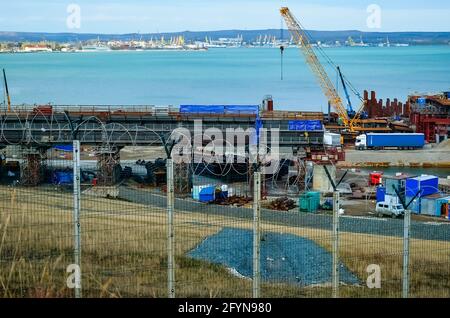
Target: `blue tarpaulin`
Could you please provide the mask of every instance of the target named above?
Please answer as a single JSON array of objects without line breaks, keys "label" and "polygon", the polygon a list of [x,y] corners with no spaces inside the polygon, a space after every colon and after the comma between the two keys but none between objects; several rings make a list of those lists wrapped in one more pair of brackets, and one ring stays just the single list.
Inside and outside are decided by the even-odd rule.
[{"label": "blue tarpaulin", "polygon": [[293,121],[289,121],[288,126],[289,124],[289,130],[294,131],[319,131],[323,130],[322,122],[319,120],[291,120]]},{"label": "blue tarpaulin", "polygon": [[73,182],[73,174],[72,172],[60,171],[55,171],[53,174],[52,179],[53,183],[62,185],[63,184],[72,184]]},{"label": "blue tarpaulin", "polygon": [[71,152],[73,151],[73,146],[71,145],[57,145],[53,147],[54,149],[62,151]]},{"label": "blue tarpaulin", "polygon": [[180,105],[180,110],[179,108],[180,113],[184,113],[201,114],[201,113],[208,114],[252,114],[257,115],[259,110],[259,105]]}]

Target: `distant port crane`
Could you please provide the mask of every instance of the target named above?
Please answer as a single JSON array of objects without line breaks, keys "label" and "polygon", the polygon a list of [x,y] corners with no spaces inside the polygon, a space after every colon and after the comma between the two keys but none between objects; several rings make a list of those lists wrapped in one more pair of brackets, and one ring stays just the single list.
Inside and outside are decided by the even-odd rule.
[{"label": "distant port crane", "polygon": [[[339,95],[336,88],[332,83],[322,64],[320,62],[310,42],[309,36],[300,23],[290,11],[288,7],[281,7],[280,12],[296,44],[300,49],[304,56],[306,61],[319,83],[324,94],[327,98],[330,104],[337,112],[339,117],[342,121],[344,127],[351,132],[355,132],[355,128],[360,127],[360,120],[364,107],[364,101],[358,111],[354,112],[354,116],[350,116]],[[325,56],[328,62],[334,67],[336,67],[329,57]],[[318,50],[321,50],[319,46]]]}]

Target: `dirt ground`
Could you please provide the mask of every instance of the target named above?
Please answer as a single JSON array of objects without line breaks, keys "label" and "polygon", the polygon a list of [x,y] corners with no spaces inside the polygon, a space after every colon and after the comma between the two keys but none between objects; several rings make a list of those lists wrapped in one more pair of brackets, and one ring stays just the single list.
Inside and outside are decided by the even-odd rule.
[{"label": "dirt ground", "polygon": [[367,150],[363,151],[351,149],[346,150],[346,159],[345,163],[356,163],[375,162],[379,163],[384,162],[389,162],[391,166],[398,165],[407,165],[411,163],[450,163],[450,148],[446,147],[436,147],[436,148],[417,150]]}]

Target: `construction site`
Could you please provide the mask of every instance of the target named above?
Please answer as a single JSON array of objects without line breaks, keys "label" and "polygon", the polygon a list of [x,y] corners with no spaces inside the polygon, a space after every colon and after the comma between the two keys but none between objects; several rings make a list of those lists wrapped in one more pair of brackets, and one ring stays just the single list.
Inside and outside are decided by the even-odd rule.
[{"label": "construction site", "polygon": [[[403,103],[397,99],[378,100],[375,91],[359,93],[320,47],[312,47],[309,35],[287,7],[279,12],[328,101],[328,112],[280,111],[270,94],[251,105],[183,105],[175,106],[129,105],[114,106],[12,105],[5,69],[3,75],[7,104],[0,114],[0,233],[5,238],[0,245],[0,292],[5,297],[79,297],[87,297],[176,297],[198,297],[429,297],[450,297],[450,207],[450,91],[431,94],[410,94]],[[65,264],[82,264],[82,287],[59,286],[64,279]],[[368,264],[379,264],[383,269],[383,289],[364,287]],[[321,61],[337,70],[345,98],[341,98]],[[352,92],[360,103],[352,105]]]}]

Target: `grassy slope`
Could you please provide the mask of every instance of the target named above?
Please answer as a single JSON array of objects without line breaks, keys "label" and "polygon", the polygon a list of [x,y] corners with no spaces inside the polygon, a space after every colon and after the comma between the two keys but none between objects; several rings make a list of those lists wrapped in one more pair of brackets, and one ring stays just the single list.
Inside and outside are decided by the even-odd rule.
[{"label": "grassy slope", "polygon": [[[83,196],[82,207],[82,253],[83,297],[165,297],[167,277],[166,246],[166,217],[163,209],[124,202]],[[73,291],[65,287],[67,265],[73,261],[72,242],[73,226],[71,212],[72,198],[70,194],[46,188],[34,189],[13,189],[0,187],[0,297],[72,297]],[[176,250],[176,289],[178,297],[251,297],[251,281],[234,276],[221,266],[190,259],[184,255],[208,236],[215,233],[225,226],[232,227],[251,228],[251,222],[224,217],[218,217],[178,211],[175,218]],[[342,286],[341,297],[401,297],[402,240],[397,238],[349,233],[341,233],[340,256],[346,266],[365,282],[367,276],[366,267],[370,264],[380,264],[382,272],[382,289],[371,290],[364,286]],[[411,292],[414,297],[450,297],[450,242],[412,240],[411,254],[412,274]],[[330,296],[332,292],[328,286],[299,288],[292,285],[274,284],[264,284],[262,296],[279,297]],[[330,231],[274,225],[263,222],[263,230],[295,234],[312,239],[325,248],[331,250]]]}]

